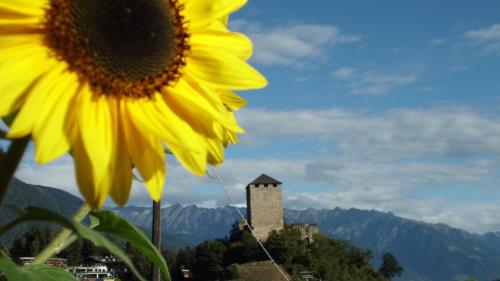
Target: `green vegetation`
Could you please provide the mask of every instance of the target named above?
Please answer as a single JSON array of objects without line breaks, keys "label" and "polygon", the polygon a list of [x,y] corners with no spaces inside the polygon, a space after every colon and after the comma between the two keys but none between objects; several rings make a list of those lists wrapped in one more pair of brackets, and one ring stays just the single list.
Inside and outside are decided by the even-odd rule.
[{"label": "green vegetation", "polygon": [[[27,232],[15,238],[11,247],[7,253],[9,253],[13,260],[17,261],[21,257],[33,257],[37,255],[54,239],[58,232],[56,230],[49,228],[41,228],[33,227]],[[78,265],[85,260],[90,258],[91,256],[110,255],[107,251],[94,245],[94,244],[87,240],[79,238],[60,253],[59,252],[58,257],[68,259],[68,265]]]},{"label": "green vegetation", "polygon": [[[49,228],[40,228],[33,227],[29,231],[22,235],[15,238],[11,248],[7,251],[15,262],[21,257],[32,257],[36,256],[54,239],[59,231]],[[89,240],[79,238],[56,256],[68,260],[68,265],[79,265],[87,261],[96,256],[109,256],[110,254],[106,249],[96,246]],[[142,276],[150,276],[151,272],[151,262],[138,250],[128,242],[114,240],[120,245],[128,255],[135,266]],[[123,280],[135,281],[139,280],[130,270],[126,276],[121,276]],[[174,255],[175,258],[175,252],[167,251],[162,254],[167,257]]]},{"label": "green vegetation", "polygon": [[403,269],[399,264],[395,256],[390,253],[387,252],[383,254],[382,259],[382,263],[380,267],[379,272],[385,277],[389,279],[393,279],[392,278],[397,276],[401,276]]},{"label": "green vegetation", "polygon": [[[361,249],[343,241],[330,239],[322,235],[315,236],[314,243],[310,244],[306,241],[301,239],[300,233],[286,226],[283,231],[271,233],[265,245],[278,264],[282,265],[294,280],[299,280],[300,272],[305,271],[315,272],[316,276],[326,281],[330,280],[357,281],[387,281],[370,263],[372,256],[370,251]],[[206,241],[195,248],[187,248],[178,252],[175,271],[179,271],[181,267],[191,269],[194,280],[229,280],[233,279],[250,280],[245,276],[235,276],[233,264],[240,264],[268,260],[257,243],[248,231],[238,233],[233,230],[230,237],[225,240],[212,240]],[[172,279],[176,280],[175,273]],[[275,270],[273,267],[268,270]]]},{"label": "green vegetation", "polygon": [[[293,280],[300,280],[300,273],[304,271],[314,272],[316,277],[326,281],[385,281],[401,274],[403,269],[399,265],[395,257],[389,253],[384,254],[382,264],[378,270],[369,263],[372,258],[371,252],[354,246],[345,241],[330,239],[322,235],[315,235],[313,244],[301,239],[300,233],[286,226],[282,231],[271,233],[265,245],[271,254]],[[161,251],[170,269],[172,280],[183,280],[181,269],[189,269],[194,281],[211,280],[270,280],[275,280],[278,273],[270,263],[265,262],[267,257],[249,231],[241,231],[233,230],[227,239],[209,240],[195,247],[187,247],[176,253],[169,250]],[[23,256],[34,256],[50,242],[56,233],[54,230],[45,228],[33,228],[25,234],[16,238],[9,251],[14,259]],[[92,256],[109,255],[104,249],[96,247],[90,241],[79,239],[57,256],[67,258],[70,265],[76,265]],[[133,247],[129,242],[114,241],[119,243],[131,259],[133,263],[143,276],[149,276],[151,271],[151,264],[146,257]],[[122,276],[122,280],[138,280],[131,273],[130,276]]]}]

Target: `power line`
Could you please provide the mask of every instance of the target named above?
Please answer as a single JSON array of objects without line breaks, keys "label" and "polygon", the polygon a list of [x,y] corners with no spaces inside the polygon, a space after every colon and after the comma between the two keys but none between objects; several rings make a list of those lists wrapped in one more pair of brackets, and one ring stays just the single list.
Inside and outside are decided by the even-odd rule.
[{"label": "power line", "polygon": [[[284,278],[285,280],[290,281],[287,276],[285,272],[282,271],[282,270],[259,239],[258,239],[243,213],[238,209],[240,208],[235,207],[235,208],[243,220],[245,224],[250,231],[252,235],[273,264]],[[230,195],[228,191],[227,187],[218,176],[213,168],[209,166],[207,170],[211,173],[207,173],[208,176],[213,179],[217,181],[217,182],[224,192],[226,197],[226,198],[230,204],[234,205],[236,204],[235,202]],[[213,175],[209,174],[212,173]]]}]

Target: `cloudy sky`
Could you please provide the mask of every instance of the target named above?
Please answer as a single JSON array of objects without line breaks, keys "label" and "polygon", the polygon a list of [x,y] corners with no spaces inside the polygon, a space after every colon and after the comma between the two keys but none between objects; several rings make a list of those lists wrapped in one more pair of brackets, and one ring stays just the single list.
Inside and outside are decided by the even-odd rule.
[{"label": "cloudy sky", "polygon": [[[241,143],[226,150],[226,162],[216,170],[238,203],[244,203],[244,186],[263,172],[284,182],[284,204],[290,208],[356,208],[389,211],[401,216],[431,222],[441,222],[475,232],[500,231],[500,13],[500,1],[419,1],[250,0],[247,6],[231,18],[231,29],[246,33],[253,40],[255,51],[251,63],[267,76],[270,83],[265,90],[240,93],[250,104],[236,115],[247,132],[241,139]],[[220,189],[210,177],[198,178],[187,173],[170,157],[163,204],[180,203],[211,207],[227,204]],[[71,159],[67,156],[44,167],[34,165],[31,146],[16,176],[28,182],[53,186],[78,194],[74,179]],[[130,205],[150,205],[148,195],[140,183],[135,183]]]}]

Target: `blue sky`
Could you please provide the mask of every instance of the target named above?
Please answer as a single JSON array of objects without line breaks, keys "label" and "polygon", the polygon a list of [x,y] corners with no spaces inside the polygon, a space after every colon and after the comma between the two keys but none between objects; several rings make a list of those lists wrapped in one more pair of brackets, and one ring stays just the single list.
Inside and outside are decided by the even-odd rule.
[{"label": "blue sky", "polygon": [[[329,0],[304,1],[252,0],[245,7],[230,18],[230,28],[247,34],[254,43],[254,55],[250,62],[268,77],[269,86],[263,90],[240,93],[250,104],[236,115],[247,132],[238,144],[226,150],[226,162],[216,171],[228,185],[236,201],[244,204],[244,185],[263,172],[284,182],[284,205],[291,208],[317,208],[352,207],[390,211],[402,216],[430,222],[442,222],[475,232],[500,231],[500,23],[500,1],[337,1]],[[211,207],[227,204],[221,191],[209,177],[198,178],[185,172],[173,159],[168,159],[169,171],[165,187],[165,204],[176,202]],[[17,176],[29,182],[54,186],[78,194],[73,178],[71,159],[67,156],[44,167],[35,166],[31,151],[26,156]],[[140,183],[135,183],[130,205],[150,205],[147,195]]]}]

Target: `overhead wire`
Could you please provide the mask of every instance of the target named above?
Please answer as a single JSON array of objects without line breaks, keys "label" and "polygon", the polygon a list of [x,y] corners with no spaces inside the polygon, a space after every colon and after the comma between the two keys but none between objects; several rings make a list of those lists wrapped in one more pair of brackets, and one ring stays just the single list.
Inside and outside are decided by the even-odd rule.
[{"label": "overhead wire", "polygon": [[[285,280],[290,281],[290,280],[286,274],[279,266],[260,240],[258,239],[248,221],[239,208],[235,207],[236,210],[242,219],[252,235],[257,242],[265,253],[269,259],[283,277]],[[229,204],[236,205],[235,201],[232,198],[228,191],[227,187],[212,167],[208,167],[207,175],[211,178],[215,180],[222,189]]]}]

